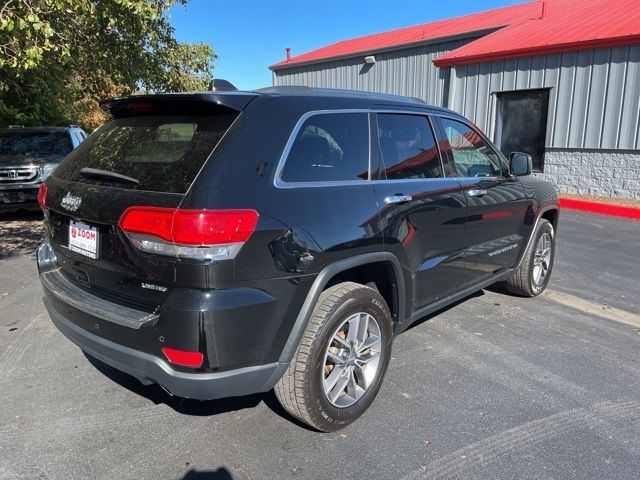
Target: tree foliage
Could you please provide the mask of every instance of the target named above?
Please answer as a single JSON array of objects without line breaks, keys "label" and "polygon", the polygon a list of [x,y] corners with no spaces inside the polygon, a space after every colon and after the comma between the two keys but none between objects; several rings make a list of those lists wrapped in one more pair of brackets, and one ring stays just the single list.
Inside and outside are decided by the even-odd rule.
[{"label": "tree foliage", "polygon": [[167,15],[168,9],[177,4],[185,5],[189,0],[0,0],[0,124],[17,123],[26,125],[80,123],[87,127],[94,127],[105,119],[97,106],[97,100],[106,97],[133,93],[138,90],[165,92],[205,89],[212,76],[216,55],[208,44],[181,43],[176,40]]}]

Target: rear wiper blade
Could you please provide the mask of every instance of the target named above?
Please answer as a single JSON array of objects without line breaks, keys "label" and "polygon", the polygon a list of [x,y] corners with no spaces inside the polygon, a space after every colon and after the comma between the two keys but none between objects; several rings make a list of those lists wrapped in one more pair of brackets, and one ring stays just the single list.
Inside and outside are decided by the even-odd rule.
[{"label": "rear wiper blade", "polygon": [[140,181],[134,178],[114,172],[98,169],[85,167],[80,170],[81,176],[107,179],[116,180],[133,184],[139,185]]}]

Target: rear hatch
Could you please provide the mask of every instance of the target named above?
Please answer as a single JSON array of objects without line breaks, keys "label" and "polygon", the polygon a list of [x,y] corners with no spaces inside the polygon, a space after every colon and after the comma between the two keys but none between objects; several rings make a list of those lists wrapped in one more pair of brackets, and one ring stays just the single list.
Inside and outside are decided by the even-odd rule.
[{"label": "rear hatch", "polygon": [[111,112],[114,118],[104,124],[71,153],[47,181],[46,203],[50,228],[50,240],[62,272],[66,278],[82,289],[117,303],[148,312],[156,310],[170,292],[175,278],[176,257],[146,253],[136,248],[118,226],[118,221],[129,207],[136,206],[177,208],[208,158],[241,111],[255,96],[244,94],[211,94],[183,95],[177,94],[134,97],[107,102],[103,107]]}]

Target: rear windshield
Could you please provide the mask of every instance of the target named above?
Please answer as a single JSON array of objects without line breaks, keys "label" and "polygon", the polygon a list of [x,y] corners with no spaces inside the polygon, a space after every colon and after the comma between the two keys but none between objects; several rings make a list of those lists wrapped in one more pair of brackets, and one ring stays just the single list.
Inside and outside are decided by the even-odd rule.
[{"label": "rear windshield", "polygon": [[65,132],[4,132],[0,134],[0,157],[7,156],[42,157],[53,155],[60,156],[65,156],[73,149],[69,137]]},{"label": "rear windshield", "polygon": [[[79,182],[151,191],[174,193],[185,193],[212,151],[236,117],[238,113],[227,113],[209,116],[184,116],[168,115],[129,117],[110,120],[93,133],[73,151],[55,172],[56,177]],[[139,184],[120,182],[116,179],[82,175],[82,168],[96,169],[123,175],[139,180]]]}]

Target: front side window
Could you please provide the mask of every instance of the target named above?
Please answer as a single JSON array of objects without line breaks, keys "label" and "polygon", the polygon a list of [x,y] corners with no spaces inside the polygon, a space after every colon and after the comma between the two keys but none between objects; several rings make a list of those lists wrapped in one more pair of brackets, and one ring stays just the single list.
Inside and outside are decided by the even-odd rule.
[{"label": "front side window", "polygon": [[315,182],[368,180],[369,176],[369,132],[368,115],[364,113],[333,113],[314,115],[307,119],[299,130],[290,150],[281,174],[281,179],[286,182]]},{"label": "front side window", "polygon": [[390,180],[432,178],[438,178],[443,176],[442,167],[436,143],[428,119],[424,116],[404,114],[378,114],[378,139],[383,161],[386,178]]},{"label": "front side window", "polygon": [[469,126],[461,122],[446,118],[441,118],[441,123],[449,142],[452,154],[454,159],[457,177],[497,177],[502,175],[501,161],[498,156],[482,137],[473,129]]}]

